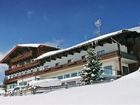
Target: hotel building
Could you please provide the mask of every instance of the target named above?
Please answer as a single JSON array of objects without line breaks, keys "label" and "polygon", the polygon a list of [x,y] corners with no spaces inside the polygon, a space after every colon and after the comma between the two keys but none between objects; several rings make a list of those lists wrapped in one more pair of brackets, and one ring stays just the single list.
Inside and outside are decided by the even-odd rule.
[{"label": "hotel building", "polygon": [[136,27],[130,29],[117,31],[112,33],[106,34],[101,36],[84,42],[65,49],[58,49],[58,48],[46,45],[36,44],[24,44],[18,45],[11,50],[1,61],[1,63],[6,63],[9,67],[9,69],[5,71],[5,78],[4,82],[7,88],[7,89],[11,89],[17,86],[25,86],[31,81],[36,79],[57,78],[67,82],[68,85],[74,85],[80,83],[80,73],[83,68],[86,61],[85,57],[86,57],[88,48],[94,48],[97,54],[101,59],[103,72],[103,77],[107,79],[110,78],[116,78],[116,77],[125,75],[134,71],[137,70],[140,65],[140,27]]}]

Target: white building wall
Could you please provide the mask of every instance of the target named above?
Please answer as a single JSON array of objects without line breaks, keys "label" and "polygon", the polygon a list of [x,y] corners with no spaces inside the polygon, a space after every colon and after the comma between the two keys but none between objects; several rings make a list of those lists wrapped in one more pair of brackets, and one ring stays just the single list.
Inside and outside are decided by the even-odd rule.
[{"label": "white building wall", "polygon": [[102,68],[107,67],[105,66],[110,66],[111,64],[112,68],[112,75],[117,75],[117,70],[119,70],[118,62],[115,61],[117,61],[117,57],[115,58],[113,58],[105,60],[102,61]]},{"label": "white building wall", "polygon": [[[55,60],[51,60],[50,62],[46,61],[43,65],[43,66],[38,67],[39,70],[43,70],[45,66],[46,67],[51,68],[51,67],[55,67],[56,63],[60,63],[59,65],[67,64],[68,62],[68,60],[75,61],[81,60],[82,56],[86,56],[87,54],[87,52],[83,50],[81,51],[79,52],[81,53],[75,52],[74,55],[63,56],[62,58],[58,58]],[[73,68],[66,70],[57,72],[46,74],[44,74],[46,75],[41,77],[43,78],[47,78],[56,77],[61,75],[70,74],[74,72],[79,72],[83,69],[81,68],[78,69]],[[115,58],[107,59],[102,61],[103,63],[102,67],[109,66],[107,65],[112,65],[113,73],[113,75],[116,75],[116,71],[119,70],[119,66],[118,59],[117,57]],[[104,53],[112,52],[113,51],[117,51],[118,49],[118,47],[116,43],[111,43],[113,44],[105,44],[102,46],[97,46],[95,49],[96,52],[103,50],[104,50]],[[12,74],[6,77],[9,78],[14,78],[12,77],[21,75],[21,72],[17,73],[19,74]],[[33,72],[36,72],[37,70],[37,68],[33,68],[35,69],[31,69],[27,70],[26,74],[27,72],[27,74],[32,72],[30,71],[33,70]],[[121,46],[121,51],[126,52],[127,52],[127,48],[125,46]],[[124,66],[128,67],[128,64],[125,64],[123,61],[122,66]],[[25,74],[25,70],[24,72],[23,70],[22,75]],[[31,77],[31,81],[33,78],[34,77]],[[22,81],[20,80],[19,80],[18,83]],[[24,81],[28,81],[28,78],[27,80]],[[30,80],[30,77],[29,79]]]},{"label": "white building wall", "polygon": [[43,79],[55,77],[67,74],[69,74],[77,72],[77,73],[81,71],[83,69],[83,65],[79,66],[78,66],[66,69],[62,70],[49,73],[40,75],[40,78]]},{"label": "white building wall", "polygon": [[[106,52],[104,53],[115,51],[119,50],[118,49],[118,47],[116,43],[108,44],[109,43],[105,44],[102,46],[97,46],[95,49],[96,52],[103,50]],[[121,51],[126,52],[127,52],[127,47],[123,45],[121,45],[120,49],[121,47]]]},{"label": "white building wall", "polygon": [[73,62],[76,61],[81,60],[81,57],[87,55],[87,52],[86,51],[82,51],[79,53],[74,53],[74,55],[68,55],[67,57],[57,58],[56,60],[52,60],[49,62],[47,61],[43,64],[44,68],[45,66],[49,68],[54,67],[55,67],[55,64],[58,63],[59,63],[59,65],[67,64],[69,59],[70,60]]}]

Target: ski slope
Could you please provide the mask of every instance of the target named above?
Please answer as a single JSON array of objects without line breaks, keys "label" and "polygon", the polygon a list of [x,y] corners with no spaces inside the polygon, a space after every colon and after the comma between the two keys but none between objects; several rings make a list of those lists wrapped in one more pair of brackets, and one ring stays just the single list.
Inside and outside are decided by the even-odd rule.
[{"label": "ski slope", "polygon": [[140,105],[140,72],[139,70],[135,72],[121,78],[115,81],[108,83],[92,85],[78,87],[66,89],[55,91],[49,92],[51,93],[46,93],[35,95],[22,96],[6,97],[0,97],[0,105]]}]

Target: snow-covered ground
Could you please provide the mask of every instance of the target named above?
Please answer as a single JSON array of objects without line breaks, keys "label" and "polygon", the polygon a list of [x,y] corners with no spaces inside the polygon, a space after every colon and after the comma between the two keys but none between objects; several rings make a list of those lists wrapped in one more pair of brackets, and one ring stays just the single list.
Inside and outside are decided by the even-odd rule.
[{"label": "snow-covered ground", "polygon": [[84,86],[66,89],[54,91],[47,93],[35,95],[22,96],[4,97],[0,97],[0,105],[140,105],[140,71],[135,71],[137,72],[132,73],[117,80],[109,83],[100,84]]}]

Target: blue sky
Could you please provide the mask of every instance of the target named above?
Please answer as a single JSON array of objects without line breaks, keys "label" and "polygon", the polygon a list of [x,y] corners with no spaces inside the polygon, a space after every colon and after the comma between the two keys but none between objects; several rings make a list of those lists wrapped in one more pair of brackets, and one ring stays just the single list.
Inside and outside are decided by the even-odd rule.
[{"label": "blue sky", "polygon": [[101,33],[102,34],[122,29],[134,27],[140,25],[140,14],[139,16],[140,6],[139,8],[140,0],[0,0],[0,37],[1,35],[0,42],[0,57],[3,57],[4,54],[15,45],[19,43],[47,43],[56,44],[63,48],[68,47],[73,45],[95,37],[96,29],[94,22],[99,18],[102,20]]}]

